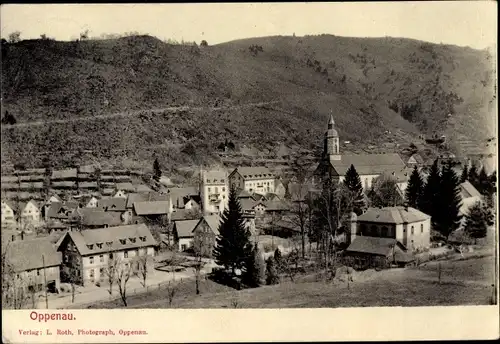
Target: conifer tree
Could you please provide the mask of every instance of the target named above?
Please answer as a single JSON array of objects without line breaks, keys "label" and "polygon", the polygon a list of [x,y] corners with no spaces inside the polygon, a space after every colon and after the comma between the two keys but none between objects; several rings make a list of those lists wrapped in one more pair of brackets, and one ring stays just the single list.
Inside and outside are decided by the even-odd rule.
[{"label": "conifer tree", "polygon": [[484,195],[487,195],[489,191],[490,187],[490,181],[488,176],[485,170],[484,165],[479,172],[477,185],[476,187],[479,192]]},{"label": "conifer tree", "polygon": [[463,168],[460,180],[461,183],[463,183],[468,180],[468,169],[467,165],[464,165],[464,168]]},{"label": "conifer tree", "polygon": [[228,202],[228,207],[224,210],[219,227],[219,234],[217,238],[213,253],[217,264],[223,266],[227,269],[231,269],[233,277],[236,269],[243,269],[248,258],[251,253],[252,246],[250,242],[250,231],[245,227],[240,204],[237,197],[236,189],[231,186]]},{"label": "conifer tree", "polygon": [[352,163],[348,170],[346,171],[344,183],[349,190],[352,194],[354,199],[352,205],[352,211],[356,213],[358,216],[362,214],[366,208],[366,204],[361,180],[354,166]]},{"label": "conifer tree", "polygon": [[158,182],[159,182],[162,174],[160,163],[159,164],[158,158],[155,158],[153,165],[153,178]]},{"label": "conifer tree", "polygon": [[271,285],[278,284],[279,282],[279,276],[276,268],[276,264],[274,259],[273,257],[269,257],[266,262],[266,283],[267,285]]},{"label": "conifer tree", "polygon": [[245,271],[243,275],[243,282],[250,287],[259,287],[264,279],[265,273],[265,263],[259,249],[257,245],[254,245],[251,253],[248,257],[245,265],[246,265]]},{"label": "conifer tree", "polygon": [[441,179],[437,160],[435,160],[429,172],[424,188],[423,187],[422,200],[420,210],[427,214],[431,216],[431,220],[434,227],[434,225],[439,213],[439,198]]},{"label": "conifer tree", "polygon": [[417,167],[415,167],[410,177],[406,191],[406,201],[409,206],[417,209],[421,208],[423,189],[424,189],[424,184]]},{"label": "conifer tree", "polygon": [[487,233],[488,226],[493,224],[491,211],[486,207],[479,201],[471,207],[465,217],[465,230],[467,234],[477,242],[477,239],[486,237]]},{"label": "conifer tree", "polygon": [[468,180],[473,186],[477,188],[479,177],[477,170],[477,168],[474,163],[472,165],[468,172]]},{"label": "conifer tree", "polygon": [[439,188],[438,202],[437,206],[438,208],[437,219],[432,222],[436,225],[435,229],[448,239],[449,234],[456,230],[460,225],[461,218],[460,211],[462,200],[460,193],[460,182],[458,177],[457,177],[450,164],[444,167],[441,177],[441,180]]}]

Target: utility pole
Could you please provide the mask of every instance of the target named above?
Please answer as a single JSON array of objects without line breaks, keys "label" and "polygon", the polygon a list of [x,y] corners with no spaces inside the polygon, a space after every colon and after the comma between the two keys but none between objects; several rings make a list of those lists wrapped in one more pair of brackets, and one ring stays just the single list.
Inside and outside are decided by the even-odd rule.
[{"label": "utility pole", "polygon": [[42,255],[42,262],[44,273],[44,281],[45,297],[46,309],[48,309],[48,301],[47,288],[46,271],[45,264],[44,255]]}]

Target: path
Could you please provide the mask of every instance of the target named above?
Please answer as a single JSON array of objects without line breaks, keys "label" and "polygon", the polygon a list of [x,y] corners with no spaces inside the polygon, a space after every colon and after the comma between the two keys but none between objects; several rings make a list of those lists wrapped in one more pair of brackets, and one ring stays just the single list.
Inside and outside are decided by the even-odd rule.
[{"label": "path", "polygon": [[79,122],[92,121],[100,119],[104,119],[135,116],[146,113],[152,113],[156,114],[168,111],[172,112],[185,111],[193,111],[205,110],[207,109],[213,111],[241,108],[250,107],[257,107],[280,103],[277,101],[273,101],[271,102],[266,102],[250,103],[239,105],[223,107],[205,107],[199,106],[195,107],[185,106],[169,107],[152,109],[134,110],[124,112],[112,113],[81,117],[76,117],[68,119],[46,120],[41,121],[23,122],[12,125],[6,125],[1,128],[10,128],[25,127],[40,126],[50,124],[74,122]]}]

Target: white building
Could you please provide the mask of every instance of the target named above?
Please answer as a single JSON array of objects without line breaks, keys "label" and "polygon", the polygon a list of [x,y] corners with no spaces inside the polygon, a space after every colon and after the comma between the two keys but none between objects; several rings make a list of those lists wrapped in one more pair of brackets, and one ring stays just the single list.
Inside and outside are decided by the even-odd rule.
[{"label": "white building", "polygon": [[267,167],[237,167],[229,176],[231,186],[237,188],[242,189],[251,193],[256,193],[264,195],[275,192],[275,176]]},{"label": "white building", "polygon": [[11,228],[16,226],[16,219],[15,214],[16,210],[15,206],[7,201],[2,200],[1,205],[1,227],[4,228]]},{"label": "white building", "polygon": [[222,213],[228,204],[229,190],[227,171],[216,170],[218,171],[201,171],[201,188],[200,193],[204,214],[215,214]]}]

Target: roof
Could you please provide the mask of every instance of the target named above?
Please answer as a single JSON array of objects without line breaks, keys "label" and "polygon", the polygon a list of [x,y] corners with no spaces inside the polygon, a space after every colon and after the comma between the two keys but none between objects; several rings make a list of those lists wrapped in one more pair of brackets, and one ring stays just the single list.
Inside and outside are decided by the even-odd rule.
[{"label": "roof", "polygon": [[264,202],[264,205],[266,209],[266,211],[280,211],[289,210],[290,207],[285,203],[282,201],[278,199],[276,199],[276,200]]},{"label": "roof", "polygon": [[230,174],[232,175],[236,172],[238,172],[245,180],[249,180],[266,179],[273,178],[276,176],[266,167],[238,167]]},{"label": "roof", "polygon": [[220,216],[218,215],[207,215],[203,217],[203,218],[213,232],[217,235],[219,235]]},{"label": "roof", "polygon": [[468,180],[463,183],[460,184],[460,191],[462,198],[477,197],[481,197],[481,195],[477,189],[476,189]]},{"label": "roof", "polygon": [[121,190],[129,192],[135,192],[136,189],[132,183],[128,182],[124,183],[116,183],[116,186],[117,190]]},{"label": "roof", "polygon": [[420,154],[417,153],[410,156],[407,161],[408,164],[424,164],[424,161]]},{"label": "roof", "polygon": [[129,182],[131,180],[130,176],[126,175],[115,175],[115,178],[114,178],[116,182]]},{"label": "roof", "polygon": [[396,207],[370,208],[363,214],[357,217],[357,221],[364,222],[391,223],[398,224],[407,223],[411,223],[425,220],[430,219],[430,216],[414,208],[410,207],[406,208],[402,206],[398,206]]},{"label": "roof", "polygon": [[126,211],[126,207],[127,199],[120,197],[113,197],[111,198],[104,198],[98,201],[98,208],[104,211]]},{"label": "roof", "polygon": [[395,239],[389,238],[374,237],[364,236],[357,236],[346,250],[348,252],[366,253],[375,255],[386,256],[386,257],[392,254],[392,248],[396,246],[395,253],[395,260],[398,262],[408,262],[413,260],[412,256],[400,242]]},{"label": "roof", "polygon": [[299,226],[291,221],[286,219],[280,219],[273,223],[274,226],[279,228],[296,232],[300,232],[301,231],[300,226]]},{"label": "roof", "polygon": [[170,202],[168,201],[148,201],[144,202],[134,202],[134,209],[137,215],[141,216],[144,215],[155,215],[166,214],[169,212]]},{"label": "roof", "polygon": [[28,175],[24,176],[20,176],[19,179],[21,181],[42,181],[46,178],[45,177],[44,175]]},{"label": "roof", "polygon": [[71,168],[73,169],[57,170],[53,170],[51,177],[51,179],[64,179],[77,178],[77,169],[75,168]]},{"label": "roof", "polygon": [[171,194],[171,199],[174,205],[179,206],[184,206],[186,202],[190,200],[193,196],[194,197],[198,198],[199,194],[198,189],[196,186],[188,186],[190,187],[170,188],[169,191],[170,196]]},{"label": "roof", "polygon": [[[64,238],[69,237],[72,239],[81,255],[97,254],[102,253],[151,246],[156,246],[157,244],[148,227],[144,224],[136,224],[132,225],[120,226],[67,232],[65,236],[58,242],[59,246],[64,242]],[[95,244],[102,243],[101,249]],[[145,241],[140,240],[140,237],[145,238]],[[125,244],[119,241],[125,239]],[[88,245],[93,245],[91,249]]]},{"label": "roof", "polygon": [[190,220],[176,221],[174,225],[174,229],[175,229],[179,238],[193,237],[194,236],[193,231],[198,223],[200,222],[200,219],[196,219],[194,220]]},{"label": "roof", "polygon": [[12,201],[8,200],[2,200],[2,204],[4,203],[9,207],[15,212],[17,212],[17,208]]},{"label": "roof", "polygon": [[380,154],[363,154],[341,155],[341,160],[337,161],[331,161],[331,164],[335,169],[339,175],[343,176],[352,164],[354,166],[359,175],[372,175],[387,172],[391,173],[395,171],[400,171],[404,169],[405,165],[398,153],[384,153]]},{"label": "roof", "polygon": [[42,189],[44,188],[44,184],[45,183],[41,182],[23,183],[25,182],[19,184],[19,189],[23,190],[36,189]]},{"label": "roof", "polygon": [[254,199],[254,195],[250,193],[244,189],[240,189],[242,190],[239,192],[237,197],[240,199],[245,198],[250,198]]},{"label": "roof", "polygon": [[68,217],[74,210],[78,208],[78,204],[73,204],[69,202],[64,203],[60,202],[53,202],[49,207],[47,213],[48,218],[68,218]]},{"label": "roof", "polygon": [[132,208],[135,202],[156,201],[169,201],[170,199],[170,195],[166,194],[161,194],[153,192],[148,192],[150,193],[132,193],[128,194],[127,199],[126,208]]},{"label": "roof", "polygon": [[57,252],[55,247],[48,237],[38,238],[21,240],[17,240],[9,243],[7,250],[7,254],[8,260],[12,265],[15,271],[23,271],[46,267],[61,265],[62,259],[61,252]]},{"label": "roof", "polygon": [[149,186],[142,184],[139,184],[135,185],[135,192],[140,193],[148,193],[153,191]]},{"label": "roof", "polygon": [[172,214],[170,216],[171,221],[180,221],[185,220],[192,219],[193,215],[192,216],[193,212],[191,209],[177,209],[176,211],[172,212]]},{"label": "roof", "polygon": [[253,210],[254,206],[256,205],[256,201],[252,200],[254,199],[246,198],[241,198],[243,199],[239,199],[239,202],[243,211],[249,211]]},{"label": "roof", "polygon": [[217,171],[213,170],[215,171],[203,171],[203,182],[206,183],[226,183],[227,181],[227,173],[224,171]]},{"label": "roof", "polygon": [[117,226],[122,224],[121,214],[114,212],[107,212],[99,210],[95,208],[82,208],[76,210],[72,215],[72,219],[77,219],[79,215],[81,218],[81,224],[84,226],[99,226],[103,227],[107,225],[108,226]]}]

